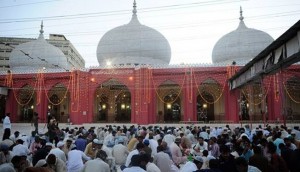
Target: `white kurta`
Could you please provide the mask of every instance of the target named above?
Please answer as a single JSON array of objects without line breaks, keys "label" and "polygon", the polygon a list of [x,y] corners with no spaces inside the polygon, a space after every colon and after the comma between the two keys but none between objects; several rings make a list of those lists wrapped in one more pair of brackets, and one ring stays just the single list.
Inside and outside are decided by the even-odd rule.
[{"label": "white kurta", "polygon": [[189,161],[187,162],[180,168],[180,172],[192,172],[198,170],[196,165],[192,162]]},{"label": "white kurta", "polygon": [[97,159],[87,161],[84,166],[82,170],[82,172],[97,172],[95,171],[100,172],[110,172],[110,168],[108,164],[99,158],[95,158]]},{"label": "white kurta", "polygon": [[172,160],[170,159],[169,155],[163,152],[161,152],[157,153],[154,157],[154,161],[153,161],[162,172],[167,172],[171,171]]},{"label": "white kurta", "polygon": [[154,157],[157,152],[158,143],[157,140],[151,139],[150,138],[149,143],[150,147],[152,151],[152,156]]},{"label": "white kurta", "polygon": [[14,146],[12,150],[13,155],[18,155],[19,156],[26,155],[27,156],[30,152],[28,148],[29,147],[24,146],[26,145],[19,144],[15,146]]},{"label": "white kurta", "polygon": [[55,149],[51,149],[49,153],[49,154],[53,154],[58,158],[65,162],[67,161],[66,156],[66,155],[62,150],[58,148],[53,148]]},{"label": "white kurta", "polygon": [[114,146],[112,150],[112,155],[115,159],[116,164],[119,165],[124,165],[126,161],[127,155],[128,157],[129,152],[127,147],[121,144],[118,144]]},{"label": "white kurta", "polygon": [[139,167],[129,167],[131,168],[126,168],[122,171],[125,172],[146,172],[146,171]]},{"label": "white kurta", "polygon": [[136,149],[132,151],[128,154],[125,165],[127,167],[130,165],[132,156],[135,155],[139,154],[139,151]]},{"label": "white kurta", "polygon": [[7,128],[11,129],[11,124],[10,119],[7,115],[3,120],[3,130]]},{"label": "white kurta", "polygon": [[154,163],[148,162],[150,163],[147,163],[146,167],[146,171],[149,172],[161,172],[161,171]]},{"label": "white kurta", "polygon": [[69,150],[68,157],[67,168],[68,172],[79,172],[83,167],[83,160],[90,160],[90,158],[85,155],[82,151],[78,150],[71,150],[70,152]]}]

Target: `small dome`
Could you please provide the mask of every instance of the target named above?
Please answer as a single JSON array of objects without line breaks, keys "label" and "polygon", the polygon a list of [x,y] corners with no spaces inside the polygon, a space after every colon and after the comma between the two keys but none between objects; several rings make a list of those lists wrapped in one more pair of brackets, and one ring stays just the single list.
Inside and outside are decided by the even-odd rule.
[{"label": "small dome", "polygon": [[268,34],[262,31],[254,29],[247,28],[243,20],[242,11],[241,9],[240,23],[237,29],[225,35],[220,39],[218,40],[213,49],[212,55],[212,59],[213,63],[226,63],[230,64],[234,61],[239,65],[243,65],[245,64],[255,57],[264,49],[275,40]]},{"label": "small dome", "polygon": [[171,56],[171,49],[169,44],[166,38],[160,33],[154,29],[140,24],[137,17],[136,12],[136,4],[134,1],[134,6],[133,15],[131,20],[128,24],[117,27],[109,31],[103,36],[99,42],[97,49],[97,58],[100,65],[106,65],[108,61],[113,65],[125,64],[169,64]]},{"label": "small dome", "polygon": [[44,67],[47,69],[60,69],[69,70],[70,68],[66,57],[62,51],[58,48],[48,43],[47,42],[44,38],[43,33],[43,25],[41,25],[40,35],[39,35],[38,39],[33,41],[21,44],[15,47],[13,51],[11,52],[9,60],[10,68],[13,70],[36,70],[41,69]]}]

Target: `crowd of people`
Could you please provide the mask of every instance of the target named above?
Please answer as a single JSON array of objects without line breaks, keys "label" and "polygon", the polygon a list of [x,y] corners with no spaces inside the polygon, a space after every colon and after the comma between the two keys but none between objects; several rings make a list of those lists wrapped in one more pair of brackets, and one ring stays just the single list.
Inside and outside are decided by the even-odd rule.
[{"label": "crowd of people", "polygon": [[18,130],[11,135],[10,128],[5,128],[3,138],[0,144],[0,172],[6,172],[15,171],[19,172],[23,171],[28,172],[35,171],[48,172],[52,171],[59,172],[112,172],[116,171],[131,172],[245,172],[300,172],[300,132],[298,127],[288,128],[283,126],[265,127],[260,126],[252,129],[247,125],[240,127],[231,128],[227,125],[222,127],[212,127],[201,125],[191,125],[182,127],[154,126],[147,126],[133,125],[129,127],[124,126],[108,125],[105,127],[97,127],[85,128],[84,126],[60,129],[57,123],[53,120],[48,122],[48,132],[44,133],[38,133],[33,130],[31,136],[22,135]]}]

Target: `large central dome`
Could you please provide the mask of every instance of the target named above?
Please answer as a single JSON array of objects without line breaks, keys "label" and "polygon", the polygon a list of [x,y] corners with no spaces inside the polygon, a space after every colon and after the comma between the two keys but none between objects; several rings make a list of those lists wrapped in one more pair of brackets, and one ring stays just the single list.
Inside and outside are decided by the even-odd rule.
[{"label": "large central dome", "polygon": [[215,45],[213,49],[212,55],[212,59],[213,63],[221,63],[230,64],[234,61],[239,65],[243,65],[245,64],[255,57],[265,48],[275,40],[268,34],[262,31],[246,27],[245,23],[244,23],[242,14],[242,10],[240,10],[240,21],[239,25],[237,29],[225,35],[220,39],[218,41]]},{"label": "large central dome", "polygon": [[97,58],[100,66],[104,66],[108,63],[113,65],[128,64],[148,64],[152,65],[163,64],[169,64],[171,56],[171,49],[169,44],[166,38],[160,33],[154,29],[151,28],[144,25],[141,25],[137,17],[136,4],[134,1],[134,6],[132,18],[128,24],[117,27],[107,32],[101,39],[98,45],[97,50]]}]

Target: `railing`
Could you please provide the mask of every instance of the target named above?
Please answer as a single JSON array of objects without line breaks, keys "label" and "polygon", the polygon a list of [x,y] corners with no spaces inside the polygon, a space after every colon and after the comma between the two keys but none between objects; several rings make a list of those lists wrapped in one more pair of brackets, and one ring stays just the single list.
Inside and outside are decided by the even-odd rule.
[{"label": "railing", "polygon": [[234,121],[226,120],[215,120],[213,121],[209,121],[210,124],[214,124],[218,123],[223,124],[234,123]]},{"label": "railing", "polygon": [[184,124],[204,124],[204,121],[179,121],[179,123]]}]

